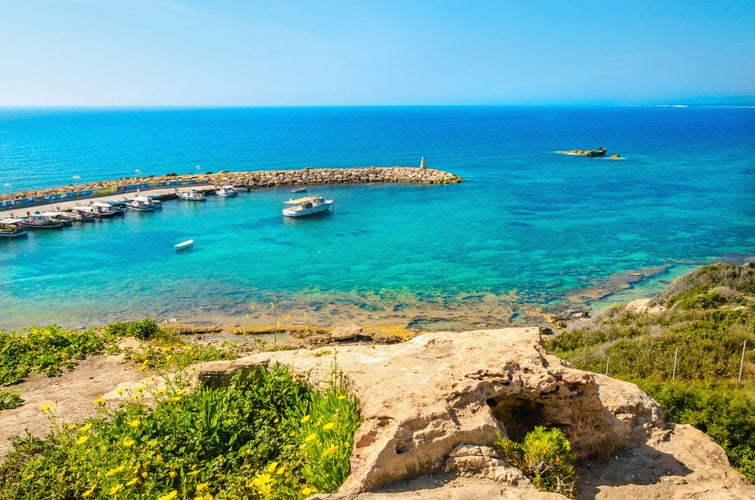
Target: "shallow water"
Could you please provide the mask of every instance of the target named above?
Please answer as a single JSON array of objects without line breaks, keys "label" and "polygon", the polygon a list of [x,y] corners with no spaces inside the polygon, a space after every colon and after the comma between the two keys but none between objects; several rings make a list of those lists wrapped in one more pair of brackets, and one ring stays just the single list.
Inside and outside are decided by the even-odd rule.
[{"label": "shallow water", "polygon": [[[742,260],[755,252],[755,109],[727,108],[285,108],[281,109],[63,112],[0,111],[0,181],[27,187],[67,184],[74,174],[84,181],[132,175],[136,164],[143,175],[193,171],[199,163],[202,171],[413,164],[423,155],[428,165],[461,175],[467,182],[448,186],[375,185],[323,186],[310,190],[336,199],[334,214],[292,221],[281,216],[282,202],[292,196],[288,189],[257,190],[232,199],[211,197],[204,204],[173,200],[155,213],[129,213],[124,218],[79,225],[59,231],[35,232],[22,241],[0,241],[0,328],[11,329],[54,322],[71,327],[86,327],[114,320],[143,318],[218,323],[286,322],[328,324],[350,321],[456,324],[499,326],[530,320],[530,306],[575,307],[566,299],[579,291],[610,282],[612,276],[660,267],[666,271],[633,284],[620,298],[657,291],[666,282],[691,266],[723,258]],[[611,161],[554,154],[556,150],[602,146],[626,159]],[[177,253],[172,245],[192,237],[194,248]]]}]

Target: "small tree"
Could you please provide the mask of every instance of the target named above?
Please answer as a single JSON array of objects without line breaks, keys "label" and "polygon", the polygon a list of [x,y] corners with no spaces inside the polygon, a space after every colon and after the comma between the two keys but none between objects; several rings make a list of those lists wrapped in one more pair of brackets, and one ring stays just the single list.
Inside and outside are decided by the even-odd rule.
[{"label": "small tree", "polygon": [[494,448],[510,464],[521,469],[525,476],[531,480],[535,487],[543,491],[558,493],[573,499],[575,495],[576,475],[575,458],[571,451],[570,443],[561,430],[557,428],[547,429],[540,425],[526,435],[521,444],[510,440],[500,434],[494,443]]}]

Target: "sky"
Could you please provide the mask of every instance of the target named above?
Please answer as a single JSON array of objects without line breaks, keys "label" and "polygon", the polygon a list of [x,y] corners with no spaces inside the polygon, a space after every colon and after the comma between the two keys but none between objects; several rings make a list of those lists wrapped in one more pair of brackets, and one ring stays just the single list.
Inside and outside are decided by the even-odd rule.
[{"label": "sky", "polygon": [[694,102],[745,96],[755,103],[755,0],[200,0],[0,0],[0,106],[308,106],[331,105],[427,105],[648,104]]}]

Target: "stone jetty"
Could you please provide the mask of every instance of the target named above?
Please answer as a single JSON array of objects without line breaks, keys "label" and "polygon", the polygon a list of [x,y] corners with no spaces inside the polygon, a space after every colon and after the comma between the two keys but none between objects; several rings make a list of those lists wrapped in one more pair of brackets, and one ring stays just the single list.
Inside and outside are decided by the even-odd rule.
[{"label": "stone jetty", "polygon": [[386,183],[437,184],[453,184],[463,182],[462,178],[447,172],[428,168],[404,167],[373,167],[362,168],[307,168],[295,170],[275,170],[236,172],[224,171],[213,173],[155,176],[136,178],[126,178],[53,188],[0,195],[0,209],[25,207],[66,200],[104,196],[150,189],[208,185],[217,186],[230,184],[242,188],[255,189],[288,186],[300,186],[332,184]]}]

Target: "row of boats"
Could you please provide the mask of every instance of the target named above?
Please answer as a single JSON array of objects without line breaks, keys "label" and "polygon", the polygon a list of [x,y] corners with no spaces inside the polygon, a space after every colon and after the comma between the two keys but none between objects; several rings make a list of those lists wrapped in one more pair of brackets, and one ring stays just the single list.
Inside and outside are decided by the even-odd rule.
[{"label": "row of boats", "polygon": [[[88,205],[78,205],[66,210],[27,212],[27,217],[0,219],[0,238],[10,239],[23,237],[28,234],[28,230],[43,229],[56,229],[70,226],[75,222],[85,222],[121,216],[128,210],[148,212],[162,208],[162,200],[176,197],[190,201],[206,201],[205,194],[195,188],[188,191],[165,196],[152,196],[138,195],[134,198],[120,201],[98,202],[92,202]],[[237,190],[232,186],[223,186],[215,190],[215,194],[226,197],[232,197],[237,195]]]},{"label": "row of boats", "polygon": [[[128,210],[148,212],[162,208],[162,200],[176,197],[188,201],[201,202],[206,200],[206,195],[201,191],[193,188],[187,191],[165,196],[152,196],[138,195],[134,198],[129,200],[102,202],[92,202],[88,205],[75,206],[66,210],[37,212],[32,213],[28,212],[26,217],[0,219],[0,238],[19,238],[27,235],[29,229],[54,229],[70,226],[75,222],[85,222],[121,216]],[[318,214],[330,211],[334,200],[315,195],[291,199],[285,202],[286,207],[281,211],[285,217],[299,217]],[[215,194],[224,197],[234,197],[239,193],[231,184],[215,189]],[[292,191],[299,193],[305,190],[300,188]]]}]

